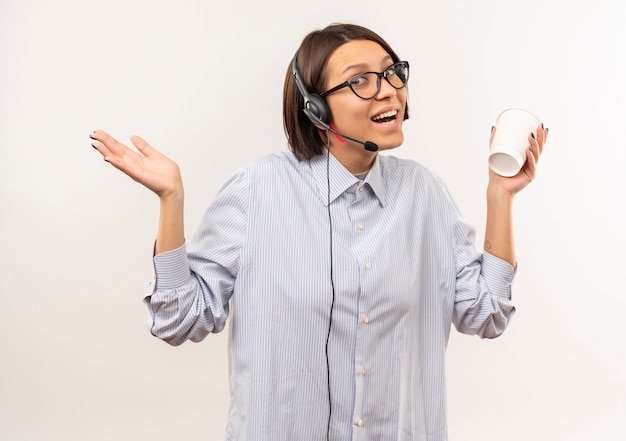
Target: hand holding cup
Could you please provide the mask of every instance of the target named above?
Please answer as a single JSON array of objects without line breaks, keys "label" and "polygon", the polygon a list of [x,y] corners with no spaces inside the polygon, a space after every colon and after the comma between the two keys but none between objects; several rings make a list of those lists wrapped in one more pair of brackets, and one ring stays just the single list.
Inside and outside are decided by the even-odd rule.
[{"label": "hand holding cup", "polygon": [[489,165],[493,171],[502,176],[509,177],[517,175],[524,165],[526,161],[526,151],[529,146],[528,137],[531,132],[536,139],[537,135],[537,127],[542,124],[538,116],[528,110],[514,107],[503,110],[499,115],[496,121],[496,132],[492,140],[489,158]]}]

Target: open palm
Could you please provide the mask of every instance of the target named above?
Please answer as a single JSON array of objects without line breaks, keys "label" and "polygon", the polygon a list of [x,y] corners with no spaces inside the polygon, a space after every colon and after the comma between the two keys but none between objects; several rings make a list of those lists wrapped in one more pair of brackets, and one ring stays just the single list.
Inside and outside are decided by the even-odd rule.
[{"label": "open palm", "polygon": [[121,143],[104,131],[96,130],[90,136],[94,141],[92,146],[101,153],[106,161],[136,181],[140,183],[161,197],[166,197],[183,189],[179,166],[173,161],[152,147],[139,136],[134,136],[130,139],[136,150],[132,149]]}]

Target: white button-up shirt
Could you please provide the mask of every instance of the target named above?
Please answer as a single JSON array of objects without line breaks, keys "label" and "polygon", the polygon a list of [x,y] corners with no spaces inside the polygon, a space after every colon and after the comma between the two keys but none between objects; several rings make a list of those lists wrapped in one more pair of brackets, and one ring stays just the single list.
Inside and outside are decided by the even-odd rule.
[{"label": "white button-up shirt", "polygon": [[[493,338],[503,332],[514,310],[510,300],[514,270],[508,263],[474,249],[473,230],[464,223],[443,182],[416,162],[379,154],[364,182],[353,176],[333,156],[298,162],[290,152],[263,158],[237,172],[223,186],[192,240],[182,248],[155,256],[156,279],[149,286],[145,301],[150,311],[149,326],[153,334],[176,346],[189,339],[199,342],[209,333],[222,331],[228,318],[233,324],[230,340],[231,394],[226,440],[251,441],[325,441],[328,434],[332,441],[442,441],[446,439],[445,352],[452,323],[460,332]],[[325,345],[330,326],[327,359]]]}]

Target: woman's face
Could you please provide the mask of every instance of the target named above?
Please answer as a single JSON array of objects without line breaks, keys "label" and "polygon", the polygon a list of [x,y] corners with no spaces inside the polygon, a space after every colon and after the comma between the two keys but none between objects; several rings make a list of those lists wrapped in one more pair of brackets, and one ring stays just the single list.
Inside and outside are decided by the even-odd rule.
[{"label": "woman's face", "polygon": [[[339,132],[362,141],[370,141],[376,143],[380,150],[392,149],[401,145],[404,139],[402,128],[407,97],[407,88],[396,89],[382,78],[379,92],[373,99],[365,100],[355,95],[349,87],[345,87],[324,97],[332,115],[331,125]],[[325,91],[358,74],[366,72],[381,72],[394,63],[391,57],[378,43],[368,40],[353,40],[338,47],[330,56],[325,67],[327,80]],[[370,166],[375,154],[364,150],[363,145],[331,135],[331,152],[347,167],[356,161],[368,160]],[[383,114],[387,118],[380,118]]]}]

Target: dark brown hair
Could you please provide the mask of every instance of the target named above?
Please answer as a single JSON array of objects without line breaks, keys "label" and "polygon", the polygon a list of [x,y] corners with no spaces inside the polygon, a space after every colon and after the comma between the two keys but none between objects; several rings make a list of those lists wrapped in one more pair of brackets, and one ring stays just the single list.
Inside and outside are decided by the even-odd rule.
[{"label": "dark brown hair", "polygon": [[[382,37],[367,28],[351,24],[332,24],[323,29],[311,32],[304,38],[297,53],[298,71],[307,89],[310,94],[323,94],[326,81],[324,68],[329,57],[338,47],[350,41],[357,40],[370,40],[376,42],[391,56],[394,63],[401,61],[398,56]],[[323,153],[325,146],[318,129],[303,112],[304,99],[295,82],[291,63],[290,61],[285,80],[283,98],[283,120],[284,128],[290,148],[298,160],[308,160]],[[404,119],[408,119],[408,105],[405,109]]]}]

